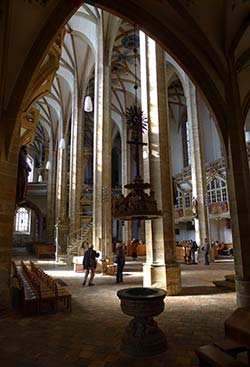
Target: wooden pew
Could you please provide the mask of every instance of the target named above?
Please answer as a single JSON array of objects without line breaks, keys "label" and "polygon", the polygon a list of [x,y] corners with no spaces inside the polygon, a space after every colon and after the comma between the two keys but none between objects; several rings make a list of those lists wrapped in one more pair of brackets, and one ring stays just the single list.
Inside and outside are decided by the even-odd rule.
[{"label": "wooden pew", "polygon": [[250,366],[250,308],[248,307],[240,307],[242,308],[237,308],[229,317],[225,322],[224,324],[225,330],[225,334],[227,338],[231,338],[237,342],[245,345],[248,353],[248,363]]},{"label": "wooden pew", "polygon": [[38,244],[34,244],[34,252],[36,257],[39,258],[43,256],[50,257],[54,258],[55,256],[55,246],[56,245],[52,244],[36,243]]},{"label": "wooden pew", "polygon": [[200,362],[200,366],[233,366],[247,366],[236,359],[238,353],[245,352],[248,359],[248,364],[250,367],[250,310],[247,306],[246,308],[239,308],[234,311],[224,323],[225,329],[225,338],[221,340],[214,342],[214,344],[210,344],[203,346],[196,350],[196,353],[198,357]]},{"label": "wooden pew", "polygon": [[196,350],[196,353],[199,359],[199,366],[202,367],[207,367],[211,366],[216,367],[241,367],[245,366],[246,367],[246,365],[242,363],[232,356],[226,352],[220,349],[214,344],[209,344],[201,347]]},{"label": "wooden pew", "polygon": [[225,352],[236,358],[238,353],[245,352],[249,349],[244,345],[237,343],[238,342],[234,340],[229,338],[225,338],[218,341],[214,342],[214,345]]}]

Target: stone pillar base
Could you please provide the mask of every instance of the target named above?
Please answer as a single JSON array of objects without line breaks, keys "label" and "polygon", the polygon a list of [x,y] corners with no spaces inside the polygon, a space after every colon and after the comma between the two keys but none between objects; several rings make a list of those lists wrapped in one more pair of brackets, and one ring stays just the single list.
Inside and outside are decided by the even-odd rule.
[{"label": "stone pillar base", "polygon": [[169,296],[176,295],[180,294],[181,290],[181,268],[179,263],[175,262],[171,264],[164,265],[150,264],[147,263],[143,264],[143,287],[153,287],[162,288],[167,290],[167,295]]},{"label": "stone pillar base", "polygon": [[167,286],[167,295],[170,296],[174,296],[180,294],[181,290],[181,267],[179,263],[176,262],[171,264],[166,265]]},{"label": "stone pillar base", "polygon": [[237,303],[238,307],[250,307],[250,281],[242,280],[237,280],[236,278],[235,283],[236,289],[236,293]]},{"label": "stone pillar base", "polygon": [[154,321],[152,317],[136,317],[130,321],[124,333],[122,340],[121,347],[121,351],[128,354],[136,356],[151,356],[163,353],[167,350],[167,342],[165,334],[160,330],[158,326],[156,321]]},{"label": "stone pillar base", "polygon": [[65,220],[61,219],[55,226],[56,232],[56,236],[55,240],[56,246],[56,255],[55,253],[56,262],[58,262],[61,260],[59,259],[61,255],[66,255],[67,253],[67,237],[69,233],[69,226],[66,219]]}]

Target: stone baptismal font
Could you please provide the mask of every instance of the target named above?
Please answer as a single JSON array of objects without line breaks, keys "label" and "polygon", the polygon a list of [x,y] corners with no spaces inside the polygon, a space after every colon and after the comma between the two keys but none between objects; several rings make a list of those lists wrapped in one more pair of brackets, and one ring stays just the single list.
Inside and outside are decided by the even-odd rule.
[{"label": "stone baptismal font", "polygon": [[151,288],[136,287],[132,288],[121,289],[116,293],[121,302],[121,310],[127,315],[135,317],[129,322],[122,337],[121,350],[123,352],[135,356],[142,357],[153,356],[165,352],[167,349],[167,342],[165,334],[160,330],[153,318],[155,316],[159,315],[164,309],[164,299],[166,296],[165,290],[156,288]]}]

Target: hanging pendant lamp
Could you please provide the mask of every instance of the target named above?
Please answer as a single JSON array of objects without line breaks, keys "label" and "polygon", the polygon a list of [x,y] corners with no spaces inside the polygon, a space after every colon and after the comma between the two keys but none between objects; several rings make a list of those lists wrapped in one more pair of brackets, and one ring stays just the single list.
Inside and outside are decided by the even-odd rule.
[{"label": "hanging pendant lamp", "polygon": [[84,103],[84,111],[87,112],[92,112],[93,110],[93,106],[91,97],[88,94],[85,98]]},{"label": "hanging pendant lamp", "polygon": [[88,82],[87,95],[85,97],[84,101],[84,105],[83,107],[85,112],[92,112],[93,110],[93,105],[92,100],[90,96],[89,89],[89,84]]}]

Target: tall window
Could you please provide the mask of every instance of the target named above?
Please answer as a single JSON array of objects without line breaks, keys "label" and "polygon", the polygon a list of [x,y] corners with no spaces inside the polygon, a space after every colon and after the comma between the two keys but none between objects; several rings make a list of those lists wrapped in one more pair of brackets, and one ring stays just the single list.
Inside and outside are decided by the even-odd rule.
[{"label": "tall window", "polygon": [[227,202],[228,200],[227,190],[226,183],[225,181],[219,178],[213,178],[215,179],[211,180],[207,186],[207,191],[208,203],[223,202]]},{"label": "tall window", "polygon": [[185,208],[190,208],[191,206],[191,197],[190,192],[186,192],[184,195],[185,203]]},{"label": "tall window", "polygon": [[181,191],[177,189],[177,194],[176,199],[177,205],[176,203],[176,208],[183,208],[183,200],[182,193]]},{"label": "tall window", "polygon": [[31,211],[23,207],[21,207],[16,211],[15,220],[15,232],[23,233],[24,234],[30,234],[31,216]]},{"label": "tall window", "polygon": [[28,154],[26,159],[28,164],[31,169],[31,171],[29,173],[28,178],[28,182],[33,182],[34,180],[34,162],[33,158],[29,155]]},{"label": "tall window", "polygon": [[183,125],[183,151],[184,167],[189,166],[191,163],[191,158],[190,145],[190,136],[189,127],[189,123],[190,122],[186,121],[185,122]]}]

